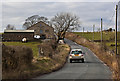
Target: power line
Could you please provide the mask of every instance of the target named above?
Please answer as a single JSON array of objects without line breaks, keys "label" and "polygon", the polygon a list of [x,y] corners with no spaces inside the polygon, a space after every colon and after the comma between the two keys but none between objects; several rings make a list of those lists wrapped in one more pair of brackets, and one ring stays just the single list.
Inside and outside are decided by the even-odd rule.
[{"label": "power line", "polygon": [[114,18],[113,18],[115,15],[115,10],[111,18],[110,19],[110,20],[107,25],[108,26],[110,26],[111,23]]},{"label": "power line", "polygon": [[[114,9],[113,14],[110,20],[107,25],[108,26],[110,26],[111,23],[114,18],[113,18],[115,15],[116,9]],[[114,2],[112,3],[117,3],[115,2]]]}]

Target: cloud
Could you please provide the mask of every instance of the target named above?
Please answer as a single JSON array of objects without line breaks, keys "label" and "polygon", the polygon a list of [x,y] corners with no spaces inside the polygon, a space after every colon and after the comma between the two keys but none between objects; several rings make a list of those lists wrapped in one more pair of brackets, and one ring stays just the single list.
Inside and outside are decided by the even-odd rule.
[{"label": "cloud", "polygon": [[[44,16],[48,17],[49,19],[51,18],[58,13],[63,12],[69,12],[74,13],[78,16],[80,17],[80,21],[82,22],[81,26],[83,27],[87,27],[85,29],[89,31],[92,31],[92,28],[93,24],[96,24],[96,31],[100,26],[100,18],[102,17],[103,19],[105,28],[107,28],[114,25],[114,23],[113,23],[109,26],[107,26],[107,24],[110,20],[111,17],[115,11],[115,5],[118,3],[108,2],[3,2],[2,7],[3,11],[2,9],[3,16],[2,14],[3,24],[3,29],[5,28],[7,24],[12,24],[19,29],[23,28],[22,27],[22,25],[27,17],[37,14],[37,15]],[[80,31],[82,30],[77,30]]]}]

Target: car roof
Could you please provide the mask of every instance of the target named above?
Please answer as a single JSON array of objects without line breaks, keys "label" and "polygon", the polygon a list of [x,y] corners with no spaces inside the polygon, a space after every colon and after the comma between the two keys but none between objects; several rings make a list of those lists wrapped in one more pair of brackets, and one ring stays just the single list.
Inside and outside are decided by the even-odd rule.
[{"label": "car roof", "polygon": [[82,51],[81,49],[77,48],[78,49],[73,49],[70,51],[77,51],[75,50]]}]

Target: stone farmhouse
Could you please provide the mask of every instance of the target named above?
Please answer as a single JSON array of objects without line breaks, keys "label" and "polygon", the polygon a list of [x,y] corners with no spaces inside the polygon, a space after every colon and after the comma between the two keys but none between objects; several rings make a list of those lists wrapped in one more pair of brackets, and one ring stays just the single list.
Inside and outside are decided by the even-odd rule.
[{"label": "stone farmhouse", "polygon": [[34,35],[38,35],[42,38],[52,39],[55,38],[54,33],[54,28],[48,25],[41,21],[42,22],[38,22],[38,23],[33,25],[26,30],[34,30]]}]

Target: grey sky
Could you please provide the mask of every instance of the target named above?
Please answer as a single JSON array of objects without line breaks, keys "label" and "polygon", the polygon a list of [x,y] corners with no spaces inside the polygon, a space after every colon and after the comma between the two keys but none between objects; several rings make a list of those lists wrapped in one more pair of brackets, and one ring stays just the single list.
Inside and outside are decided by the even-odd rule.
[{"label": "grey sky", "polygon": [[100,18],[102,17],[103,19],[104,29],[106,29],[110,27],[113,27],[114,29],[114,18],[112,18],[112,22],[108,25],[110,21],[113,14],[114,12],[115,14],[115,4],[116,6],[117,2],[3,2],[2,5],[2,29],[0,31],[3,31],[7,24],[11,24],[15,26],[17,29],[21,29],[22,27],[22,25],[27,17],[34,15],[46,16],[47,17],[50,19],[51,18],[56,14],[60,12],[70,12],[75,14],[80,17],[81,24],[81,28],[77,31],[81,31],[83,26],[84,27],[86,31],[91,31],[92,29],[92,25],[95,24],[96,26],[96,31],[100,26]]}]

